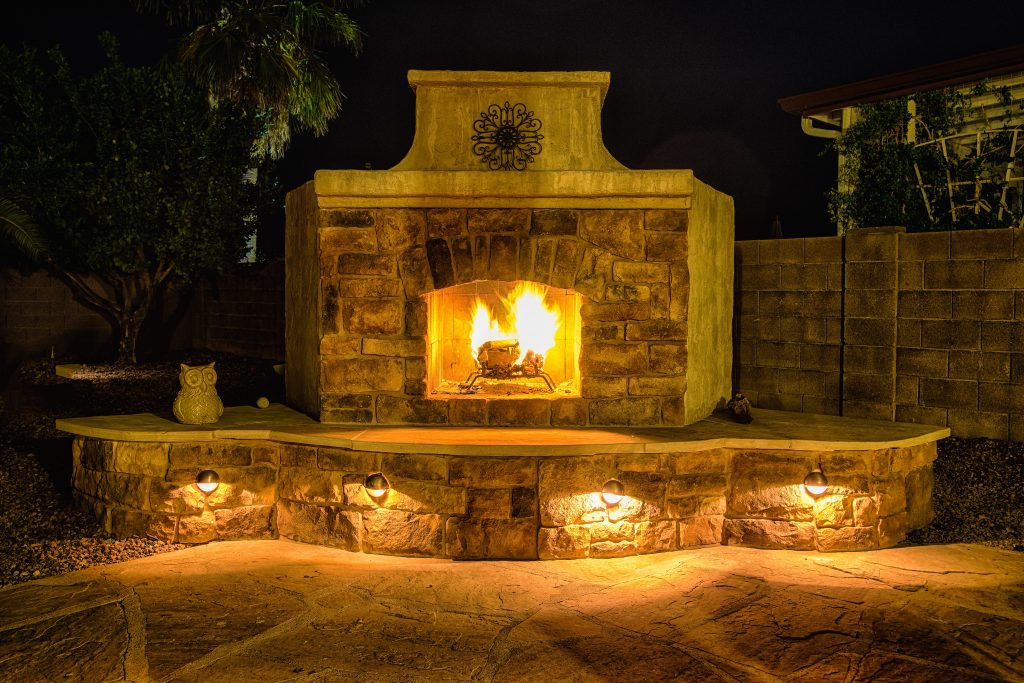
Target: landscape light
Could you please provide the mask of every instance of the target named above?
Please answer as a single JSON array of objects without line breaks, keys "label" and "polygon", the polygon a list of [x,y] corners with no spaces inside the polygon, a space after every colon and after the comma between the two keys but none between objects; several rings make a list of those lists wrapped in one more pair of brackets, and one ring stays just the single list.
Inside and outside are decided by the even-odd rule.
[{"label": "landscape light", "polygon": [[390,485],[387,479],[380,471],[369,475],[365,480],[364,484],[367,494],[374,498],[377,498],[383,495],[390,489]]},{"label": "landscape light", "polygon": [[200,472],[199,473],[196,478],[196,485],[203,493],[210,493],[217,489],[219,485],[219,476],[216,471],[207,469]]},{"label": "landscape light", "polygon": [[618,480],[613,478],[604,483],[601,496],[606,504],[612,506],[616,505],[620,502],[624,495],[625,490],[623,484]]},{"label": "landscape light", "polygon": [[816,496],[823,494],[826,490],[828,485],[828,481],[819,463],[818,467],[809,473],[808,473],[803,482],[803,484],[809,494]]}]

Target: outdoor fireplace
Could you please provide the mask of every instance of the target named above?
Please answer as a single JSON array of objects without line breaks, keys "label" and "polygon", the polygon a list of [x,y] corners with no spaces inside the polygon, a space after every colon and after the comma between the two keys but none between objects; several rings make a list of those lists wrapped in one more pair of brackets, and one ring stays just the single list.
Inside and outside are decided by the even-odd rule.
[{"label": "outdoor fireplace", "polygon": [[[286,380],[289,403],[327,423],[537,426],[681,426],[706,417],[730,393],[733,223],[731,199],[700,183],[686,170],[636,171],[625,169],[608,154],[600,137],[600,111],[609,80],[606,73],[411,72],[408,79],[416,92],[417,126],[413,144],[404,161],[388,171],[322,171],[288,197]],[[553,315],[543,343],[528,338],[541,308]],[[514,299],[525,293],[533,304],[517,310]],[[474,333],[475,319],[488,318]]]}]

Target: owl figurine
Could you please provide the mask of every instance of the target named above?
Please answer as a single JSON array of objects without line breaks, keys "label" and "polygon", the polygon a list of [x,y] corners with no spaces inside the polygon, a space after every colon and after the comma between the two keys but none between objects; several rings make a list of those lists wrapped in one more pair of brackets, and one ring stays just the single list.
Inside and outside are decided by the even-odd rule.
[{"label": "owl figurine", "polygon": [[173,413],[177,420],[184,424],[203,424],[216,423],[224,412],[223,404],[216,391],[217,374],[214,368],[214,362],[201,366],[189,366],[181,363],[179,377],[181,388],[173,404]]}]

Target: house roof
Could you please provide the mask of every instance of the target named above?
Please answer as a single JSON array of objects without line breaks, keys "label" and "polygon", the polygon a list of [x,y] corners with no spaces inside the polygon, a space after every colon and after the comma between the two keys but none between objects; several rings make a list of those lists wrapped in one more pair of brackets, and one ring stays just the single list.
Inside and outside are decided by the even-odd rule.
[{"label": "house roof", "polygon": [[918,92],[978,81],[988,78],[1024,71],[1024,44],[1001,49],[904,71],[892,74],[779,99],[780,107],[788,113],[805,116],[829,112],[846,107],[889,99]]}]

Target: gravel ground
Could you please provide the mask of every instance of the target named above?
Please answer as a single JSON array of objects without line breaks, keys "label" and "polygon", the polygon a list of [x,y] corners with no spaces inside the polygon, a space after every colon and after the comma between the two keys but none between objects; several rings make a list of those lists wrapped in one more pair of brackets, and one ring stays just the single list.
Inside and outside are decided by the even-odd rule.
[{"label": "gravel ground", "polygon": [[76,509],[70,497],[71,439],[52,425],[57,417],[146,412],[168,412],[179,387],[179,363],[200,364],[215,360],[218,373],[218,391],[227,406],[253,402],[261,395],[279,402],[283,397],[283,379],[273,373],[271,361],[204,352],[195,352],[165,361],[129,367],[106,365],[87,366],[71,380],[55,376],[53,361],[34,361],[19,367],[0,402],[0,586],[180,549],[187,546],[143,538],[115,539],[106,535],[92,516]]}]

